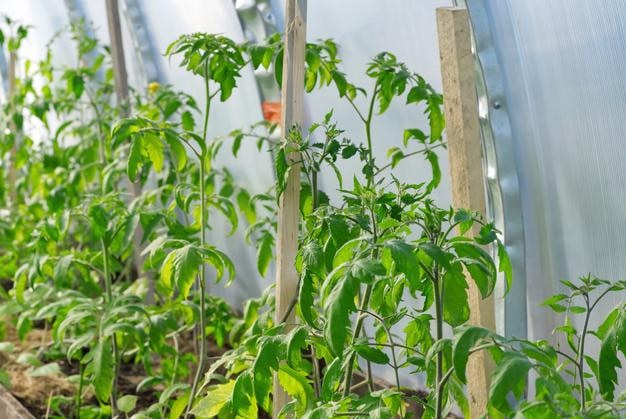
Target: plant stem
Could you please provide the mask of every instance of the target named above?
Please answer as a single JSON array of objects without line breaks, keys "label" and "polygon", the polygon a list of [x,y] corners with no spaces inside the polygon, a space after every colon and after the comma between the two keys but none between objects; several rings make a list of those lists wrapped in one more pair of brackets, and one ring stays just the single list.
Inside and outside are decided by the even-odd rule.
[{"label": "plant stem", "polygon": [[78,390],[76,396],[76,418],[80,418],[80,413],[82,401],[82,396],[84,380],[84,370],[83,365],[81,361],[79,361],[79,383]]},{"label": "plant stem", "polygon": [[[205,300],[206,286],[206,264],[203,262],[200,267],[199,283],[200,303],[200,333],[199,358],[197,367],[191,389],[185,414],[185,418],[189,417],[198,388],[199,383],[203,375],[207,353],[205,332],[206,328],[206,304]],[[207,157],[207,152],[203,150],[199,164],[200,200],[201,219],[200,240],[200,245],[203,249],[205,245],[206,227],[206,194],[205,179],[206,175],[205,160]],[[206,144],[211,101],[211,96],[209,90],[209,85],[208,62],[205,66],[205,96],[206,100],[203,130],[203,140]]]},{"label": "plant stem", "polygon": [[[105,304],[110,304],[112,300],[112,287],[109,264],[109,249],[104,239],[101,239],[104,275],[105,295]],[[114,366],[115,375],[110,398],[111,405],[112,417],[117,416],[117,375],[119,372],[118,368],[119,360],[119,356],[115,332],[111,338],[113,357],[115,365]]]},{"label": "plant stem", "polygon": [[[367,307],[371,294],[373,288],[371,284],[368,284],[365,289],[365,292],[362,299],[359,309],[360,314],[358,315],[356,324],[353,333],[351,341],[353,344],[356,340],[360,334],[365,316],[363,312],[367,309]],[[350,392],[354,364],[356,355],[353,352],[348,360],[346,374],[344,380],[344,397],[348,396]]]},{"label": "plant stem", "polygon": [[[443,303],[439,280],[439,268],[435,263],[435,268],[433,284],[434,289],[436,318],[435,317],[436,325],[436,340],[439,341],[443,338]],[[436,406],[435,419],[442,419],[443,385],[443,354],[441,350],[437,352],[436,363],[436,380],[435,384],[436,400]]]},{"label": "plant stem", "polygon": [[585,394],[584,371],[584,360],[585,342],[591,311],[589,302],[589,298],[587,294],[583,294],[583,296],[587,310],[586,309],[584,325],[581,336],[579,340],[579,344],[577,354],[577,364],[579,376],[580,393],[581,405],[581,410],[584,410],[586,405]]},{"label": "plant stem", "polygon": [[375,85],[371,100],[369,106],[367,117],[365,121],[365,126],[366,136],[368,148],[368,155],[369,161],[368,163],[371,167],[372,172],[371,176],[368,176],[368,186],[374,185],[374,161],[372,143],[371,129],[373,113],[375,101],[378,91],[378,80]]}]

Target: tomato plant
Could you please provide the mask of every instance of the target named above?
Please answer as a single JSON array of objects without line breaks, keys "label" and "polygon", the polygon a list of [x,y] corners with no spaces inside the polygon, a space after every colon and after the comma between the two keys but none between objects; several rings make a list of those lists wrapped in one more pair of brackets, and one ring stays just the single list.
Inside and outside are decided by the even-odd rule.
[{"label": "tomato plant", "polygon": [[[310,127],[287,127],[286,133],[265,121],[218,138],[208,138],[213,103],[229,100],[245,67],[273,69],[280,84],[284,52],[279,34],[260,44],[238,43],[221,35],[196,33],[179,37],[167,48],[166,55],[203,81],[202,97],[196,97],[153,82],[145,92],[133,92],[129,118],[114,104],[112,67],[107,48],[88,37],[81,22],[56,35],[74,40],[76,65],[57,67],[50,51],[40,62],[24,61],[1,116],[0,261],[0,312],[6,320],[0,337],[14,330],[20,342],[37,330],[50,338],[37,352],[25,350],[17,357],[30,365],[32,374],[63,373],[74,386],[75,396],[50,396],[48,412],[59,417],[258,417],[264,414],[310,418],[350,416],[412,417],[414,406],[422,417],[442,418],[457,408],[468,416],[466,360],[474,352],[487,351],[495,362],[488,409],[490,417],[621,417],[626,409],[625,394],[616,394],[621,354],[626,355],[626,308],[619,304],[594,331],[589,319],[607,294],[625,290],[625,281],[613,283],[590,276],[564,284],[569,292],[551,297],[545,304],[566,317],[564,325],[556,329],[568,347],[504,337],[470,324],[469,286],[472,281],[483,298],[491,295],[499,279],[510,289],[512,268],[495,226],[469,210],[438,207],[431,194],[441,181],[437,152],[445,149],[442,96],[424,79],[387,51],[374,56],[364,69],[369,83],[356,87],[341,70],[340,47],[328,39],[305,45],[305,92],[331,86],[352,109],[361,128],[350,139],[331,110]],[[277,205],[291,170],[299,170],[301,181],[297,259],[298,289],[283,319],[275,320],[273,286],[244,304],[241,315],[210,293],[210,281],[242,281],[230,256],[209,242],[213,217],[223,217],[234,232],[245,227],[245,244],[256,246],[258,275],[265,276],[274,258]],[[249,146],[272,154],[275,183],[264,193],[252,194],[218,156]],[[395,101],[427,116],[427,127],[406,127],[385,158],[374,154],[375,144],[390,140],[375,132],[376,121]],[[0,42],[16,60],[29,27],[6,18],[3,23]],[[394,172],[401,161],[428,166],[431,177],[404,182]],[[292,399],[280,412],[272,412],[273,376]],[[400,378],[406,374],[420,374],[428,392],[406,388]],[[380,387],[373,374],[373,364],[389,367],[394,380]],[[138,367],[141,379],[128,391],[126,369]],[[596,360],[587,349],[590,338],[598,340],[601,355]],[[335,177],[336,194],[320,187],[322,178]],[[529,372],[533,372],[535,396],[524,397]],[[345,161],[356,161],[359,170],[347,173]],[[583,330],[575,329],[572,316],[582,316]],[[294,153],[300,156],[297,167],[286,158]],[[10,386],[10,377],[1,374],[0,380]],[[293,312],[297,324],[286,324]],[[130,183],[143,187],[138,195]]]}]

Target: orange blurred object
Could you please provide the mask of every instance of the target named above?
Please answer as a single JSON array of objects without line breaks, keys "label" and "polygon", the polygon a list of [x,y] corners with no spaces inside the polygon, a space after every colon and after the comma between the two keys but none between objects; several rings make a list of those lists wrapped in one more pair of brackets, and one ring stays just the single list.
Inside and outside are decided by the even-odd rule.
[{"label": "orange blurred object", "polygon": [[269,122],[279,124],[281,120],[281,103],[274,101],[263,101],[262,104],[262,110],[264,119]]}]

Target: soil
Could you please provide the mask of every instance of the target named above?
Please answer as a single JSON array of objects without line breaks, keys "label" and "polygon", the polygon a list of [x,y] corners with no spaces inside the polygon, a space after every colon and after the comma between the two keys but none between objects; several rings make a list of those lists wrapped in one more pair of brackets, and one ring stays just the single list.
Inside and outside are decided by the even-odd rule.
[{"label": "soil", "polygon": [[[0,352],[0,368],[8,374],[12,383],[10,391],[36,418],[45,418],[48,405],[51,396],[75,397],[77,386],[68,381],[67,377],[78,374],[78,362],[70,363],[63,358],[55,361],[60,365],[61,373],[35,377],[31,376],[32,367],[25,363],[18,362],[19,354],[25,352],[35,353],[48,346],[52,341],[49,331],[43,328],[31,330],[23,341],[18,340],[15,330],[8,328],[5,333],[4,342],[11,342],[16,350],[9,352]],[[146,377],[143,365],[123,363],[120,368],[121,373],[119,378],[118,387],[120,394],[134,394],[139,396],[136,410],[147,408],[158,401],[158,389],[136,393],[136,385]],[[191,333],[181,338],[180,347],[181,352],[193,352],[193,338]],[[218,347],[213,341],[209,341],[207,347],[209,356],[220,356],[228,349]],[[421,417],[423,413],[421,403],[411,402],[409,411],[417,418]],[[99,405],[93,393],[86,392],[83,396],[83,404]],[[381,380],[375,380],[375,389],[388,388],[392,385]],[[416,399],[426,400],[427,392],[420,391],[410,395]],[[66,418],[74,417],[69,404],[63,413]],[[354,378],[354,382],[364,381],[364,377],[357,371]],[[259,408],[259,419],[272,418]],[[356,391],[357,393],[368,392],[365,386]],[[451,414],[447,418],[459,418]]]},{"label": "soil", "polygon": [[[7,328],[4,338],[4,342],[11,342],[15,348],[12,352],[0,352],[0,369],[7,373],[12,384],[9,390],[22,405],[37,418],[44,418],[48,409],[49,400],[53,396],[75,397],[77,390],[77,385],[69,381],[68,377],[79,373],[79,367],[78,362],[69,363],[65,358],[54,360],[59,364],[61,372],[53,374],[34,377],[30,374],[34,368],[26,363],[18,363],[18,358],[21,353],[27,352],[35,354],[51,344],[52,340],[49,331],[43,328],[31,330],[23,341],[19,340],[14,329]],[[120,367],[120,375],[118,385],[119,394],[134,394],[138,396],[136,410],[145,409],[158,401],[158,389],[150,390],[139,393],[136,392],[136,387],[146,376],[143,366],[139,364],[123,363]],[[207,347],[209,356],[220,356],[228,349],[218,347],[215,342],[209,341]],[[192,334],[181,341],[181,352],[193,352]],[[93,393],[85,392],[83,396],[83,405],[99,405]],[[72,406],[67,406],[67,410],[62,413],[68,418],[73,417]]]}]

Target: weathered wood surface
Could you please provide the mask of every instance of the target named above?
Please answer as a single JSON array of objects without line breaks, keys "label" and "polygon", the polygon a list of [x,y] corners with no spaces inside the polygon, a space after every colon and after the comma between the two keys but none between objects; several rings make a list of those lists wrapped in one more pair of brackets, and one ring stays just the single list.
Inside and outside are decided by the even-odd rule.
[{"label": "weathered wood surface", "polygon": [[[455,208],[464,208],[480,212],[484,216],[486,212],[485,185],[482,163],[482,150],[479,123],[474,64],[471,49],[471,31],[468,12],[465,8],[438,8],[437,13],[437,20],[446,124],[452,192],[452,203]],[[488,400],[489,376],[493,366],[488,356],[482,351],[471,356],[468,366],[468,393],[472,418],[478,418],[484,414]],[[470,285],[469,296],[471,313],[469,322],[495,331],[495,315],[493,297],[482,299],[479,291],[472,280],[467,280]],[[478,234],[478,226],[471,233]]]},{"label": "weathered wood surface", "polygon": [[[299,217],[300,174],[299,157],[296,153],[291,153],[288,157],[292,165],[290,170],[285,189],[279,201],[278,221],[276,273],[276,319],[277,323],[283,319],[290,307],[293,299],[297,292],[298,279],[295,263],[298,244]],[[283,63],[281,129],[282,135],[286,135],[289,130],[296,126],[301,126],[303,119],[305,44],[306,40],[306,0],[286,0],[285,13],[285,50]],[[288,402],[289,398],[275,378],[273,412],[275,418],[283,406]],[[295,323],[295,315],[293,310],[286,319],[288,329]]]}]

